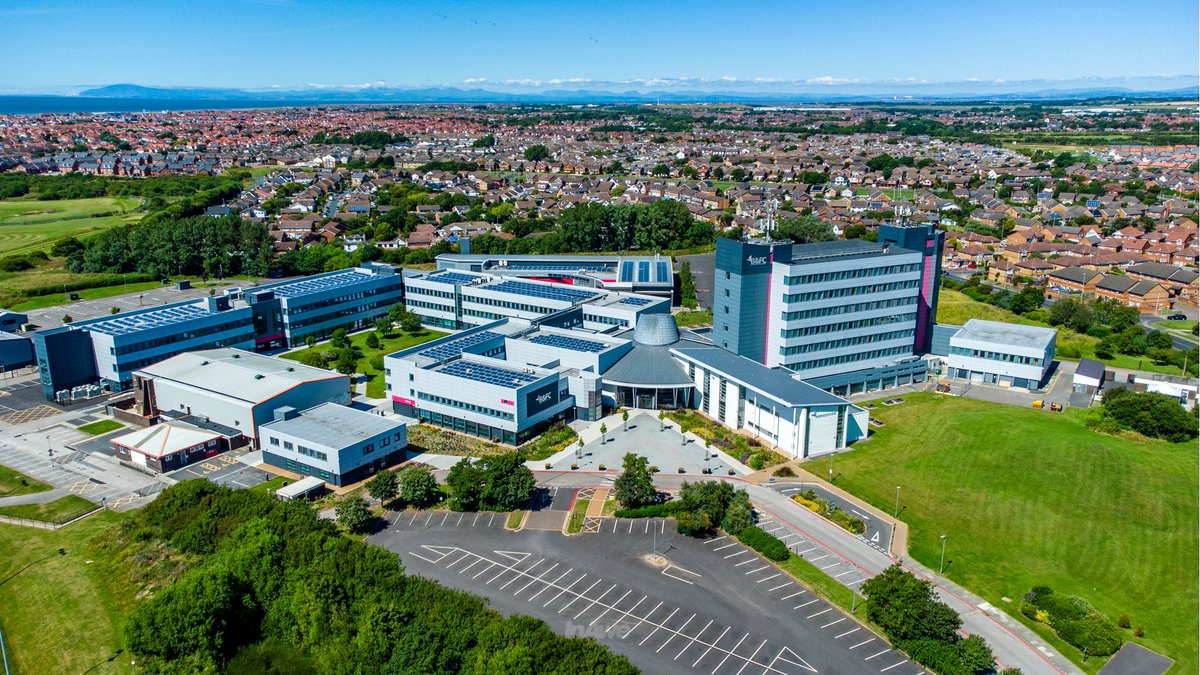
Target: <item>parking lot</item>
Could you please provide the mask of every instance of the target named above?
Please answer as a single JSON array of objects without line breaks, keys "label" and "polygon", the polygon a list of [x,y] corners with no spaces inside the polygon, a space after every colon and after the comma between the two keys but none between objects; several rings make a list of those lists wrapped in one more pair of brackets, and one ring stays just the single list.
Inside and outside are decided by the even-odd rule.
[{"label": "parking lot", "polygon": [[[368,539],[399,554],[409,571],[488,598],[496,609],[506,614],[519,613],[539,617],[561,634],[594,638],[648,672],[747,673],[901,673],[909,675],[924,672],[880,638],[739,543],[721,536],[702,540],[677,535],[672,522],[664,519],[621,520],[604,517],[595,533],[568,537],[549,531],[509,531],[504,528],[505,514],[407,511],[389,514],[384,528]],[[773,529],[773,521],[763,520],[764,529]]]},{"label": "parking lot", "polygon": [[890,549],[892,534],[892,528],[891,524],[874,517],[858,509],[855,505],[835,494],[825,490],[818,484],[796,484],[783,483],[768,486],[772,489],[790,498],[808,490],[813,490],[819,498],[836,507],[862,520],[865,526],[864,533],[857,537],[885,554]]},{"label": "parking lot", "polygon": [[198,299],[208,297],[210,288],[216,288],[219,294],[224,288],[237,286],[242,287],[249,286],[252,282],[242,281],[223,281],[212,280],[202,287],[179,290],[173,285],[168,285],[158,288],[92,300],[80,300],[53,307],[31,310],[27,312],[30,322],[40,329],[56,328],[63,325],[63,317],[68,315],[75,321],[112,315],[112,308],[116,307],[122,312],[148,308],[181,301]]}]

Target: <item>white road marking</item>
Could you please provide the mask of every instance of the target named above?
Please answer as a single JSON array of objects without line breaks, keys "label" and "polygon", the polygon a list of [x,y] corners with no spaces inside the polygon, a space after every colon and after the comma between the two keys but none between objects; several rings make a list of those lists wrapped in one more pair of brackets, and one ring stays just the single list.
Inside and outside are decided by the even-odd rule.
[{"label": "white road marking", "polygon": [[734,553],[725,555],[724,558],[726,559],[738,556],[749,552],[745,548]]},{"label": "white road marking", "polygon": [[588,592],[594,587],[599,584],[601,580],[597,579],[595,582],[581,593],[579,594],[566,605],[558,610],[558,614],[562,612],[573,604],[577,600],[582,597],[585,597]]},{"label": "white road marking", "polygon": [[745,575],[753,574],[767,569],[771,566],[767,565],[762,565],[764,566],[745,572]]},{"label": "white road marking", "polygon": [[862,627],[855,627],[850,630],[838,635],[834,639],[836,640],[859,631]]},{"label": "white road marking", "polygon": [[556,563],[542,573],[530,580],[526,585],[522,587],[514,593],[514,597],[524,591],[527,587],[540,580],[556,568],[560,563]]},{"label": "white road marking", "polygon": [[791,598],[802,594],[806,592],[804,589],[801,590],[781,598],[782,600],[786,600]]},{"label": "white road marking", "polygon": [[657,623],[654,630],[648,635],[640,642],[639,641],[639,646],[644,645],[643,644],[670,620],[679,610],[677,607],[676,609],[662,621]]},{"label": "white road marking", "polygon": [[732,650],[726,653],[726,655],[712,672],[713,675],[722,667],[725,662],[729,657],[740,645],[749,635],[749,633],[747,633],[736,643]]},{"label": "white road marking", "polygon": [[806,607],[818,601],[817,597],[807,602],[800,605],[794,607],[793,609],[798,609]]},{"label": "white road marking", "polygon": [[872,637],[864,641],[849,647],[849,650],[853,650],[857,648],[870,643],[876,640]]},{"label": "white road marking", "polygon": [[553,587],[564,577],[572,572],[574,568],[571,568],[547,584],[544,588],[540,590],[528,599],[531,602],[541,594],[552,587]]},{"label": "white road marking", "polygon": [[756,558],[752,558],[745,561],[737,563],[734,564],[735,567],[739,567],[753,562],[756,562],[758,560]]},{"label": "white road marking", "polygon": [[899,666],[903,665],[908,662],[906,661],[901,661],[901,662],[894,664],[894,665],[883,668],[880,672],[885,672]]},{"label": "white road marking", "polygon": [[718,637],[696,660],[692,665],[694,669],[698,664],[712,649],[728,632],[732,628],[727,627]]},{"label": "white road marking", "polygon": [[832,606],[808,616],[807,619],[811,619],[829,612],[833,610]]},{"label": "white road marking", "polygon": [[710,619],[708,623],[696,634],[694,638],[689,639],[689,641],[672,660],[676,660],[689,648],[698,642],[698,638],[710,627],[714,620]]},{"label": "white road marking", "polygon": [[696,615],[694,612],[678,630],[673,631],[671,636],[656,650],[656,653],[661,652],[662,649],[678,635],[683,634],[687,638],[686,634],[683,633],[687,626]]},{"label": "white road marking", "polygon": [[769,589],[770,592],[773,592],[789,585],[793,582],[789,581]]},{"label": "white road marking", "polygon": [[616,584],[614,584],[598,597],[592,601],[575,615],[574,619],[577,619],[584,613],[600,602],[609,592],[616,588]]},{"label": "white road marking", "polygon": [[719,541],[727,539],[727,536],[721,536],[704,542],[704,545],[707,545],[715,543]]},{"label": "white road marking", "polygon": [[643,597],[636,602],[630,609],[623,612],[624,616],[619,618],[605,630],[606,634],[613,630],[625,617],[630,616],[633,611],[649,596],[643,594]]},{"label": "white road marking", "polygon": [[835,625],[844,621],[846,617],[841,617],[829,623],[825,624],[820,627],[822,629]]},{"label": "white road marking", "polygon": [[596,617],[588,624],[589,626],[593,625],[615,607],[617,607],[633,590],[628,590],[610,606],[605,609],[606,610]]},{"label": "white road marking", "polygon": [[865,658],[864,661],[867,661],[877,657],[883,654],[890,652],[892,650],[889,648],[881,651],[877,653]]},{"label": "white road marking", "polygon": [[777,573],[772,575],[756,581],[756,583],[762,583],[778,577],[781,576],[781,573]]},{"label": "white road marking", "polygon": [[841,578],[839,577],[844,576],[847,574],[853,573],[854,569],[851,569],[834,576],[833,578]]},{"label": "white road marking", "polygon": [[759,646],[752,654],[750,658],[746,660],[742,667],[737,672],[735,675],[741,675],[742,671],[757,657],[757,655],[762,648],[766,644],[767,640],[764,640]]},{"label": "white road marking", "polygon": [[628,631],[620,637],[623,639],[627,638],[633,632],[638,628],[656,611],[663,605],[663,601],[659,601],[659,603],[648,613],[639,619],[637,623]]},{"label": "white road marking", "polygon": [[715,551],[720,551],[732,547],[737,546],[737,542],[732,542],[713,549]]}]

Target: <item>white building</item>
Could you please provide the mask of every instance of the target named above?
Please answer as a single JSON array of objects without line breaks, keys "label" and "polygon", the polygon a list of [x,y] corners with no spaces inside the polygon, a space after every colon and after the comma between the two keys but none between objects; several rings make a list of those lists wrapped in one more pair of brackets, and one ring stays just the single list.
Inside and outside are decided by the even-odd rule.
[{"label": "white building", "polygon": [[260,426],[264,462],[305,476],[314,476],[336,486],[345,486],[367,478],[378,471],[402,462],[406,458],[407,436],[406,425],[393,419],[333,403],[324,403],[302,411],[287,406],[273,410],[273,420]]},{"label": "white building", "polygon": [[979,383],[1038,390],[1042,387],[1053,361],[1057,330],[1048,328],[971,319],[950,340],[950,348],[947,360],[948,374],[951,378]]},{"label": "white building", "polygon": [[295,362],[237,349],[225,348],[179,354],[134,373],[135,393],[148,411],[176,411],[235,429],[247,437],[257,440],[259,426],[272,420],[276,409],[287,406],[303,410],[326,402],[346,404],[350,403],[350,384],[347,376]]}]

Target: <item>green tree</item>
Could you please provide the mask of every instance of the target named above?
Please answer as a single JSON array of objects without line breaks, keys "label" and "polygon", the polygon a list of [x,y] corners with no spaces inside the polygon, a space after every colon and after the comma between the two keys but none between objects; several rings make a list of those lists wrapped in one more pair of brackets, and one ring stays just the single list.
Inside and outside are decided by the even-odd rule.
[{"label": "green tree", "polygon": [[1045,295],[1043,289],[1032,286],[1028,286],[1010,297],[1008,302],[1010,310],[1018,314],[1026,314],[1040,308],[1045,300]]},{"label": "green tree", "polygon": [[446,484],[449,489],[451,497],[450,504],[451,509],[457,511],[473,511],[478,510],[485,486],[487,477],[484,471],[469,459],[465,457],[452,466],[447,475]]},{"label": "green tree", "polygon": [[615,498],[625,508],[637,508],[654,502],[657,495],[649,469],[648,458],[631,453],[626,453],[623,459],[623,473],[616,478],[613,485]]},{"label": "green tree", "polygon": [[669,176],[671,169],[667,164],[663,163],[659,163],[652,167],[651,171],[651,175],[658,176]]},{"label": "green tree", "polygon": [[730,533],[736,535],[753,524],[753,512],[748,495],[744,489],[739,489],[734,492],[727,507],[720,527]]},{"label": "green tree", "polygon": [[377,333],[373,332],[367,335],[365,342],[367,347],[371,349],[378,349],[381,343]]},{"label": "green tree", "polygon": [[399,480],[395,472],[388,470],[384,470],[379,472],[365,483],[365,487],[368,494],[374,499],[382,503],[388,502],[394,499],[397,495],[399,491]]},{"label": "green tree", "polygon": [[518,451],[503,454],[487,456],[480,461],[485,475],[485,480],[482,495],[482,502],[489,508],[494,510],[511,511],[526,506],[536,490],[536,481],[531,470],[524,465],[523,458]]},{"label": "green tree", "polygon": [[338,372],[346,375],[350,375],[357,372],[357,359],[352,349],[342,349],[338,351],[335,364],[335,368]]},{"label": "green tree", "polygon": [[961,620],[948,606],[937,600],[930,582],[918,579],[898,565],[893,565],[862,585],[861,591],[867,598],[867,615],[869,619],[879,625],[892,641],[928,639],[951,643],[957,638],[956,631],[961,625]]},{"label": "green tree", "polygon": [[351,532],[360,533],[367,531],[370,527],[374,519],[365,500],[360,497],[352,497],[341,500],[335,509],[337,522]]},{"label": "green tree", "polygon": [[771,235],[778,239],[787,239],[800,244],[830,241],[836,238],[831,225],[815,216],[808,215],[799,217],[780,220]]},{"label": "green tree", "polygon": [[331,346],[338,349],[347,349],[351,347],[346,328],[337,328],[332,332],[330,342]]},{"label": "green tree", "polygon": [[957,643],[960,661],[969,673],[981,673],[991,671],[995,664],[995,658],[989,646],[982,637],[972,634]]},{"label": "green tree", "polygon": [[400,496],[406,503],[421,506],[427,504],[432,501],[437,492],[438,485],[436,479],[427,466],[413,465],[406,468],[400,472]]},{"label": "green tree", "polygon": [[382,335],[386,335],[392,328],[393,322],[389,317],[381,317],[375,321],[374,326],[376,331]]},{"label": "green tree", "polygon": [[545,145],[537,144],[527,148],[524,152],[523,156],[526,161],[536,162],[541,161],[549,157],[550,155],[549,151]]},{"label": "green tree", "polygon": [[416,333],[421,330],[421,323],[420,316],[411,312],[407,312],[400,318],[400,326],[403,331],[410,334]]}]

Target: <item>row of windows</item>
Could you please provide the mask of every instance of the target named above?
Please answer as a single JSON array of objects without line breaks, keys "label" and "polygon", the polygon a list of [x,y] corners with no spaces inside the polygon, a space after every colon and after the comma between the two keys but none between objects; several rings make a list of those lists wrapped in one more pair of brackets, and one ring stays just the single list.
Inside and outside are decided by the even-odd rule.
[{"label": "row of windows", "polygon": [[916,313],[904,313],[906,314],[891,315],[853,321],[847,321],[790,329],[782,329],[779,334],[783,338],[791,338],[872,327],[916,320]]},{"label": "row of windows", "polygon": [[[368,313],[376,310],[390,308],[398,298],[385,297],[371,302],[357,304],[338,310],[321,313],[301,319],[292,319],[287,322],[287,327],[292,330],[305,326],[325,322],[339,318],[364,313]],[[382,315],[382,311],[377,314]]]},{"label": "row of windows", "polygon": [[869,344],[903,338],[911,338],[914,334],[914,330],[910,329],[852,337],[848,337],[822,342],[783,347],[780,348],[780,354],[785,356],[822,351],[865,344]]},{"label": "row of windows", "polygon": [[493,417],[509,421],[515,420],[514,414],[481,406],[475,404],[467,403],[424,392],[420,392],[417,397],[422,400]]},{"label": "row of windows", "polygon": [[420,409],[417,413],[419,421],[433,424],[491,440],[512,445],[517,444],[518,438],[514,432],[496,427],[430,411]]},{"label": "row of windows", "polygon": [[585,322],[589,322],[600,323],[618,326],[627,326],[628,322],[624,319],[613,317],[584,313],[583,318]]},{"label": "row of windows", "polygon": [[283,307],[282,312],[284,316],[292,316],[309,312],[323,307],[361,300],[368,295],[366,292],[361,291],[339,296],[326,298],[309,303],[301,304],[298,303]]},{"label": "row of windows", "polygon": [[784,302],[789,303],[802,303],[837,298],[889,292],[901,290],[914,289],[919,286],[919,280],[914,280],[830,289],[829,290],[784,295]]},{"label": "row of windows", "polygon": [[1023,365],[1031,365],[1042,366],[1043,359],[1040,358],[976,349],[957,347],[950,347],[950,354],[955,355],[987,359],[990,360]]},{"label": "row of windows", "polygon": [[497,320],[505,318],[507,317],[501,314],[479,310],[469,309],[465,309],[463,312],[463,316],[483,318],[489,320]]},{"label": "row of windows", "polygon": [[254,333],[245,334],[205,343],[201,345],[191,345],[178,349],[160,353],[148,358],[144,358],[132,361],[122,361],[118,364],[113,364],[112,368],[114,372],[130,372],[156,363],[181,353],[195,349],[212,349],[245,344],[254,340]]},{"label": "row of windows", "polygon": [[859,361],[865,361],[892,356],[905,355],[910,355],[912,351],[912,345],[905,345],[896,347],[818,359],[796,363],[784,364],[785,368],[794,371],[803,371],[839,365]]},{"label": "row of windows", "polygon": [[803,284],[828,282],[914,272],[921,270],[921,265],[917,263],[910,264],[873,267],[864,269],[844,270],[823,273],[784,277],[784,285],[789,286]]},{"label": "row of windows", "polygon": [[917,296],[907,297],[843,305],[839,305],[794,311],[783,312],[781,318],[785,321],[801,320],[829,316],[897,307],[903,307],[917,304]]},{"label": "row of windows", "polygon": [[503,308],[537,314],[545,314],[555,310],[544,306],[504,300],[488,297],[470,296],[464,295],[462,299],[464,303],[468,302],[476,304]]},{"label": "row of windows", "polygon": [[408,285],[406,288],[406,296],[411,296],[416,294],[443,298],[452,299],[456,296],[453,291],[436,290],[413,285]]},{"label": "row of windows", "polygon": [[194,329],[175,333],[161,337],[145,340],[135,343],[121,345],[110,348],[110,354],[119,356],[197,338],[240,328],[249,328],[247,317],[219,324],[200,326]]},{"label": "row of windows", "polygon": [[452,306],[448,306],[435,303],[421,301],[412,299],[410,296],[406,300],[406,306],[411,310],[414,308],[420,308],[451,313],[451,314],[455,313],[455,308]]}]

